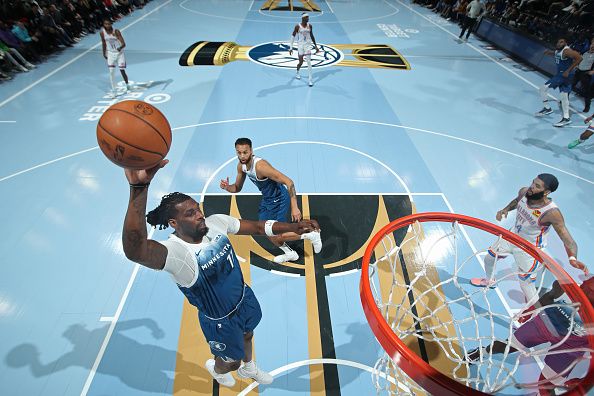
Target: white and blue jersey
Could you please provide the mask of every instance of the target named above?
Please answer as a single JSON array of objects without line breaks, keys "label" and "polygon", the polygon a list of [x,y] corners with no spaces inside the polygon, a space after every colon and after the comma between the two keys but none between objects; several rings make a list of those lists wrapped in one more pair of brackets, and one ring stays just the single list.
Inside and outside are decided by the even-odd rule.
[{"label": "white and blue jersey", "polygon": [[548,80],[545,84],[550,86],[552,88],[559,88],[560,92],[571,93],[572,90],[571,85],[572,87],[573,76],[575,72],[575,68],[569,73],[568,77],[564,77],[563,74],[565,72],[570,68],[573,63],[573,59],[564,55],[564,52],[570,48],[569,46],[565,46],[562,50],[556,50],[554,55],[557,68],[557,73],[552,78]]},{"label": "white and blue jersey", "polygon": [[242,163],[242,170],[247,176],[256,186],[262,194],[262,199],[259,208],[259,220],[274,220],[284,222],[288,221],[288,215],[290,207],[290,198],[286,187],[282,184],[267,178],[259,179],[256,172],[256,164],[262,159],[253,155],[251,168],[249,170],[246,165]]},{"label": "white and blue jersey", "polygon": [[238,233],[240,226],[239,220],[230,216],[218,214],[210,216],[205,219],[208,230],[201,243],[194,244],[183,241],[172,233],[168,240],[161,243],[167,247],[168,252],[164,270],[172,275],[179,288],[191,304],[198,308],[200,325],[214,355],[234,360],[243,359],[243,335],[254,330],[261,318],[261,312],[259,304],[249,286],[245,285],[239,262],[227,235]]}]

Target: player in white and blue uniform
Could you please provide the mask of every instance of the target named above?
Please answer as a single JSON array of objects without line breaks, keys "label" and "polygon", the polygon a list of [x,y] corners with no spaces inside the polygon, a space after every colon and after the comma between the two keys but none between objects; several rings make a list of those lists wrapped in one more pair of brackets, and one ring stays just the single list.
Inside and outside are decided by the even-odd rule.
[{"label": "player in white and blue uniform", "polygon": [[572,83],[576,68],[582,60],[582,56],[568,46],[566,40],[562,38],[557,41],[555,52],[546,50],[544,54],[554,54],[557,67],[557,73],[540,88],[540,93],[544,106],[535,116],[543,116],[553,113],[552,109],[548,104],[548,88],[558,88],[560,92],[560,102],[563,115],[561,120],[553,125],[557,127],[562,127],[571,123],[569,112],[569,94],[572,90]]},{"label": "player in white and blue uniform", "polygon": [[[558,179],[553,175],[544,173],[537,176],[529,187],[525,187],[520,190],[517,197],[513,200],[503,209],[497,212],[496,219],[500,221],[507,216],[509,211],[516,209],[516,222],[511,231],[520,236],[535,246],[542,249],[546,246],[546,238],[550,228],[554,228],[564,245],[568,256],[569,263],[574,267],[582,270],[588,275],[587,267],[577,259],[578,246],[567,229],[562,215],[559,208],[548,196],[558,188]],[[536,277],[542,270],[540,263],[527,253],[517,246],[505,240],[501,239],[490,247],[484,261],[487,278],[471,278],[471,284],[478,287],[492,287],[494,283],[494,273],[496,261],[509,255],[514,257],[520,283],[527,302],[532,305],[539,297],[535,285]]]},{"label": "player in white and blue uniform", "polygon": [[148,223],[161,229],[171,226],[175,231],[167,241],[159,242],[147,239],[147,233],[145,219],[148,186],[158,169],[168,162],[163,160],[159,166],[148,170],[125,170],[130,186],[130,198],[125,219],[122,239],[124,252],[128,258],[149,268],[168,272],[191,304],[198,308],[199,322],[203,333],[215,358],[206,361],[206,368],[221,385],[232,386],[236,383],[230,371],[236,371],[241,378],[251,378],[262,384],[272,383],[272,376],[258,368],[252,358],[252,343],[253,331],[260,321],[262,316],[259,303],[250,287],[245,283],[237,257],[227,235],[232,234],[260,235],[265,234],[271,236],[288,232],[299,234],[307,233],[320,229],[315,220],[306,220],[292,224],[273,221],[256,221],[240,220],[226,215],[216,214],[205,218],[197,202],[189,196],[179,193],[173,193],[163,197],[159,206],[146,215]]},{"label": "player in white and blue uniform", "polygon": [[100,32],[103,56],[107,61],[112,89],[111,97],[115,97],[117,95],[117,91],[115,81],[115,70],[116,66],[119,67],[120,71],[125,83],[126,92],[129,90],[129,81],[125,70],[126,68],[126,61],[123,49],[125,48],[126,44],[122,35],[118,29],[114,29],[110,20],[104,20],[102,28]]},{"label": "player in white and blue uniform", "polygon": [[[259,220],[289,221],[289,212],[291,221],[301,221],[301,213],[298,206],[296,190],[292,180],[274,168],[266,161],[254,155],[251,140],[247,138],[236,139],[235,147],[239,162],[237,166],[237,177],[235,183],[229,184],[229,178],[221,180],[220,187],[231,193],[236,193],[242,190],[246,175],[256,186],[262,194],[262,198],[259,208]],[[323,247],[319,231],[300,235],[293,233],[285,233],[269,239],[285,253],[277,256],[272,261],[279,263],[298,260],[299,256],[286,242],[302,239],[311,240],[315,253],[319,253]]]},{"label": "player in white and blue uniform", "polygon": [[313,28],[309,21],[309,15],[304,12],[300,24],[296,25],[292,33],[290,46],[289,50],[289,54],[292,55],[294,45],[297,44],[298,60],[296,78],[301,79],[300,70],[304,60],[307,60],[309,81],[308,86],[313,86],[312,68],[311,61],[311,50],[315,49],[314,53],[318,53],[318,49],[315,38],[313,34]]}]

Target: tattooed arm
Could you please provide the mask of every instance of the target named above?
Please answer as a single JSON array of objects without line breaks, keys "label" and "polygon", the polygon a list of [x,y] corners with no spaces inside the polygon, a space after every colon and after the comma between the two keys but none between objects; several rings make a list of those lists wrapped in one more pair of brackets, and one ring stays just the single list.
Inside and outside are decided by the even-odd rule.
[{"label": "tattooed arm", "polygon": [[284,184],[287,188],[291,201],[291,218],[293,222],[297,222],[301,220],[302,216],[298,206],[296,189],[292,180],[288,177],[273,167],[265,160],[262,160],[256,163],[256,171],[258,178],[269,178],[274,181]]},{"label": "tattooed arm", "polygon": [[[163,245],[155,241],[148,239],[146,224],[146,209],[148,190],[148,185],[158,170],[167,164],[166,159],[154,168],[146,170],[125,170],[126,176],[131,185],[130,190],[130,196],[123,229],[122,238],[124,252],[127,258],[133,261],[153,269],[163,269],[167,255],[167,248]],[[146,186],[137,186],[142,184]]]}]

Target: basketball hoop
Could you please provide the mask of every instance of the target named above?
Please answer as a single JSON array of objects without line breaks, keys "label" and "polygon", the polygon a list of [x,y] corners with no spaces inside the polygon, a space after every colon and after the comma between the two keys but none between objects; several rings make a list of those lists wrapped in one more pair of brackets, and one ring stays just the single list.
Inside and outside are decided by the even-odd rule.
[{"label": "basketball hoop", "polygon": [[[549,390],[567,395],[584,395],[594,384],[594,327],[594,309],[581,289],[552,258],[516,234],[483,220],[451,213],[418,213],[393,221],[378,232],[367,247],[363,260],[360,288],[361,301],[369,325],[386,354],[375,364],[374,381],[378,394],[486,395],[501,392],[520,394]],[[517,321],[526,308],[511,309],[499,287],[515,283],[519,272],[493,271],[494,288],[478,288],[471,286],[465,278],[472,272],[482,271],[482,256],[487,250],[476,251],[467,233],[465,226],[475,234],[480,232],[480,240],[502,239],[516,246],[542,264],[550,281],[544,285],[550,288],[551,276],[557,280],[570,301],[562,307],[571,311],[568,328],[564,339],[545,347],[519,348],[516,354],[507,346],[503,352],[491,352],[486,346],[498,341],[511,340],[521,326]],[[546,357],[571,353],[579,355],[564,371],[551,376],[543,362]],[[583,329],[583,348],[563,349],[565,339]],[[478,348],[481,359],[469,360],[469,350]],[[529,311],[537,317],[544,309],[562,304],[554,304]],[[579,370],[580,380],[566,380],[569,373],[575,376]],[[535,370],[539,379],[530,378]],[[543,286],[543,273],[539,284]],[[435,364],[437,357],[443,362]],[[528,362],[522,367],[520,360]]]}]

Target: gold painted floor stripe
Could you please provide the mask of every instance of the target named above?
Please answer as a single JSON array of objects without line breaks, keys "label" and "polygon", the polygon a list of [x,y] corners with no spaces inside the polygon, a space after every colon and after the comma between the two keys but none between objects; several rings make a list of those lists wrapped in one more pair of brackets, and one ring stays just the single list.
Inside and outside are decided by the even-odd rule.
[{"label": "gold painted floor stripe", "polygon": [[[312,245],[309,243],[304,243],[304,255],[306,286],[307,316],[308,322],[308,337],[309,359],[315,359],[322,358],[321,333],[319,318],[316,279]],[[309,365],[310,377],[310,394],[313,396],[322,396],[326,394],[323,365]],[[309,201],[307,196],[302,196],[302,206],[303,218],[310,219]]]},{"label": "gold painted floor stripe", "polygon": [[[451,373],[452,369],[456,366],[435,343],[425,341],[424,345],[431,365],[446,374]],[[393,278],[392,271],[389,264],[385,262],[379,266],[379,281],[383,301],[388,301]],[[420,253],[412,248],[415,242],[410,242],[401,248],[405,261],[405,266],[408,273],[409,279],[413,279],[417,270],[415,256]],[[414,298],[426,291],[431,283],[435,284],[439,283],[439,274],[433,266],[426,270],[425,279],[430,281],[419,280],[414,290]],[[436,314],[423,321],[423,325],[430,326],[436,325],[440,321],[448,323],[452,321],[451,312],[447,309],[442,309]],[[392,302],[403,302],[402,307],[410,308],[409,298],[401,288],[395,287],[392,291]],[[404,340],[408,347],[421,357],[419,342],[417,337],[411,336]],[[443,305],[439,298],[424,296],[423,300],[428,307],[433,310]],[[400,284],[405,284],[400,258],[395,263],[395,276]],[[457,333],[452,325],[444,327],[439,335],[455,337]],[[385,205],[381,204],[377,216],[385,217],[387,225],[389,221]],[[427,315],[428,311],[424,309],[422,304],[415,304],[419,316]],[[412,326],[413,321],[412,317],[408,316],[402,322],[402,327]],[[380,257],[386,253],[381,244],[375,250],[376,257]],[[396,311],[391,309],[389,315],[391,319],[395,316]],[[409,239],[412,235],[410,230],[404,239]],[[444,297],[443,289],[439,288],[439,294]],[[417,213],[413,203],[413,213]],[[459,371],[459,375],[466,374]],[[389,238],[394,241],[393,235]],[[424,234],[420,233],[423,239]]]}]

